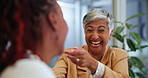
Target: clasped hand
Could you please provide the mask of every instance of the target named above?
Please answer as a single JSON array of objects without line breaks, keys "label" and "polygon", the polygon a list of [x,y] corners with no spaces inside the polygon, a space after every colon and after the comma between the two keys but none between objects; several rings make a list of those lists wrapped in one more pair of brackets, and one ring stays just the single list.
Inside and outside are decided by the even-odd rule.
[{"label": "clasped hand", "polygon": [[64,52],[71,61],[75,64],[82,67],[88,67],[86,68],[90,69],[91,73],[94,74],[97,68],[98,64],[97,60],[92,57],[87,50],[84,49],[80,47],[76,47],[70,50],[65,50]]}]

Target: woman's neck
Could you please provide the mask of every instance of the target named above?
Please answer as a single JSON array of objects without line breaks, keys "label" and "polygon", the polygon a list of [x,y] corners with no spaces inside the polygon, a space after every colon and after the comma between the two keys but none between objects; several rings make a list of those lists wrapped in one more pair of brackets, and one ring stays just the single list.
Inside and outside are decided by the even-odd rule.
[{"label": "woman's neck", "polygon": [[92,52],[90,50],[88,51],[92,57],[99,61],[101,61],[101,60],[103,56],[104,52],[98,52],[97,54]]}]

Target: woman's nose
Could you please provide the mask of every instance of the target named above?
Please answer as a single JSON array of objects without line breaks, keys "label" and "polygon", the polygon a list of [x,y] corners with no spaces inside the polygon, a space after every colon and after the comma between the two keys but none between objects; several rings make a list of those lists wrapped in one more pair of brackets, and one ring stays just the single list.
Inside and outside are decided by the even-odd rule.
[{"label": "woman's nose", "polygon": [[96,32],[95,31],[92,35],[93,40],[94,39],[98,39],[99,37],[98,33]]}]

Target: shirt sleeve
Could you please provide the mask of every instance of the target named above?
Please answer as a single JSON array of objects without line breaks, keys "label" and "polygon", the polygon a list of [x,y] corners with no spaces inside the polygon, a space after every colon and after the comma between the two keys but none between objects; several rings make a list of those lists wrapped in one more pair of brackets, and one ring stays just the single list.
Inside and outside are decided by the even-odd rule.
[{"label": "shirt sleeve", "polygon": [[104,65],[100,62],[98,60],[98,66],[96,72],[93,76],[93,78],[102,78],[104,74]]}]

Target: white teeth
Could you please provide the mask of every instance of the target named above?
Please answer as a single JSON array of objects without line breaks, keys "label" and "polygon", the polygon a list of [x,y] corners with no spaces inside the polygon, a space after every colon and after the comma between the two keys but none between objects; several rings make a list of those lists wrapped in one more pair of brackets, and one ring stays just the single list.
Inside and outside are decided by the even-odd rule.
[{"label": "white teeth", "polygon": [[95,42],[92,41],[91,43],[93,47],[98,47],[100,45],[101,41]]},{"label": "white teeth", "polygon": [[92,44],[99,44],[101,42],[92,42]]}]

